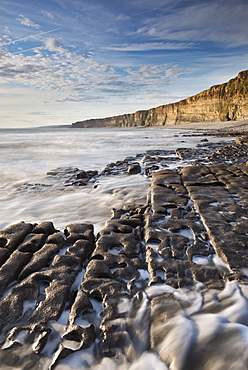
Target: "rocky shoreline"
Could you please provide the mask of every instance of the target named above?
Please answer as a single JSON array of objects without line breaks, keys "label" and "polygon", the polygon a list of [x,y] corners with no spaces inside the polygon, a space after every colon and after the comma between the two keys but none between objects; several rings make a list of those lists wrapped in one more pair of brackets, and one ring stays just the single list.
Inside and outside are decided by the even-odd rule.
[{"label": "rocky shoreline", "polygon": [[[63,369],[69,359],[79,355],[82,368],[92,368],[108,357],[112,359],[120,366],[124,360],[131,365],[145,350],[154,352],[169,369],[209,369],[209,348],[206,342],[188,348],[187,356],[182,357],[173,355],[173,351],[164,350],[164,345],[170,346],[169,338],[174,327],[173,318],[186,315],[194,307],[192,302],[174,294],[179,289],[200,293],[204,299],[197,312],[210,313],[217,309],[217,302],[206,305],[208,291],[214,290],[217,297],[229,283],[239,283],[243,290],[234,288],[248,305],[245,295],[248,279],[248,234],[248,168],[247,164],[248,135],[241,135],[227,143],[209,144],[207,137],[194,149],[179,149],[175,151],[150,151],[107,165],[101,173],[76,169],[72,172],[58,169],[50,172],[48,176],[61,176],[64,186],[85,186],[90,183],[97,188],[101,176],[141,174],[151,178],[151,192],[145,204],[127,206],[122,209],[113,209],[110,219],[98,234],[94,236],[94,225],[84,223],[67,225],[63,230],[57,230],[52,222],[33,224],[22,222],[8,227],[0,231],[0,332],[0,369]],[[167,164],[177,162],[177,168],[171,170]],[[248,325],[248,317],[242,324]],[[89,350],[92,355],[89,360]]]},{"label": "rocky shoreline", "polygon": [[146,110],[140,110],[133,113],[124,114],[117,116],[102,118],[95,118],[82,121],[78,121],[72,124],[72,128],[86,128],[109,127],[135,127],[168,126],[186,125],[198,122],[203,127],[210,122],[219,121],[228,121],[247,120],[248,116],[247,98],[248,90],[248,71],[246,70],[241,72],[234,78],[223,84],[213,86],[195,95],[179,101]]}]

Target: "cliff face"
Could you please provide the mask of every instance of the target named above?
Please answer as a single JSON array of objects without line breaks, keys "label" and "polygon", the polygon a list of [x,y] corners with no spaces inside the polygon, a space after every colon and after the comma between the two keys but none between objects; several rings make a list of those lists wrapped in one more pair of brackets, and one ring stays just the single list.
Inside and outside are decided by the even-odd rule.
[{"label": "cliff face", "polygon": [[161,126],[203,122],[207,122],[248,119],[248,70],[238,73],[238,76],[223,84],[214,86],[198,94],[178,102],[161,106],[147,110],[138,111],[134,113],[99,119],[92,119],[73,123],[71,127],[82,127],[86,128],[99,127],[124,127],[147,126]]}]

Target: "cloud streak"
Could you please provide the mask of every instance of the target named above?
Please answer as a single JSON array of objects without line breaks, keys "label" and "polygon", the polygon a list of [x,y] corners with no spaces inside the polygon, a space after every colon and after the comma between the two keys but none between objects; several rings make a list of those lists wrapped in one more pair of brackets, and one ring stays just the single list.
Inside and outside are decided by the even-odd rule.
[{"label": "cloud streak", "polygon": [[43,32],[42,32],[32,35],[21,38],[16,39],[2,44],[2,46],[8,45],[15,44],[19,42],[26,41],[30,39],[35,39],[39,38],[39,37],[47,34],[50,33],[60,30],[62,28],[56,28],[51,30]]},{"label": "cloud streak", "polygon": [[191,42],[187,43],[183,43],[179,42],[180,43],[172,42],[150,42],[146,43],[135,43],[116,45],[111,45],[103,48],[107,50],[120,51],[144,51],[163,50],[177,50],[188,49],[194,47],[194,44]]}]

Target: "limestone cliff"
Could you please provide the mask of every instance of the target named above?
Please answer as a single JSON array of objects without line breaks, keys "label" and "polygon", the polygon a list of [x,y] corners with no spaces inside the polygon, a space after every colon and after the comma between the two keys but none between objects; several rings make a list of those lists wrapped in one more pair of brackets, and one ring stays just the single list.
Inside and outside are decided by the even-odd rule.
[{"label": "limestone cliff", "polygon": [[158,126],[173,125],[202,122],[208,122],[234,120],[248,119],[248,70],[239,73],[238,76],[220,85],[216,85],[198,94],[178,102],[161,106],[147,110],[142,110],[135,113],[97,119],[91,119],[77,122],[72,124],[72,127],[82,127],[86,128],[99,127],[123,127],[146,126]]}]

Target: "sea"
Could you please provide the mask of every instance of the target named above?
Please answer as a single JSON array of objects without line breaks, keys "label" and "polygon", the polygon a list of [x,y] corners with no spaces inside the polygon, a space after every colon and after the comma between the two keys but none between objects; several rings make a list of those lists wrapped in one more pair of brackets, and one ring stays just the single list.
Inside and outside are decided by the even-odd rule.
[{"label": "sea", "polygon": [[[167,150],[185,147],[195,147],[204,137],[204,132],[199,136],[184,136],[189,134],[189,130],[178,130],[159,128],[116,128],[80,129],[60,126],[20,129],[0,129],[0,229],[17,222],[22,221],[33,223],[39,223],[43,221],[52,221],[56,228],[60,229],[71,223],[92,222],[98,231],[109,218],[111,209],[123,207],[123,205],[136,203],[141,205],[149,191],[150,179],[140,175],[126,176],[106,176],[99,181],[97,188],[91,183],[85,187],[63,187],[63,178],[56,178],[46,175],[51,171],[59,168],[61,172],[75,168],[82,170],[96,170],[100,173],[107,164],[151,150]],[[209,142],[215,142],[220,139],[214,137],[208,137]],[[168,163],[171,169],[176,164]]]},{"label": "sea", "polygon": [[[0,129],[0,229],[12,224],[22,221],[33,223],[39,223],[43,221],[52,221],[58,230],[63,230],[65,226],[71,223],[89,222],[94,224],[95,232],[99,231],[110,217],[111,210],[130,204],[143,205],[149,193],[150,178],[139,174],[130,176],[120,175],[110,175],[99,178],[97,186],[92,182],[85,186],[64,186],[64,177],[48,175],[56,169],[58,173],[64,173],[72,168],[102,171],[107,164],[151,150],[168,150],[180,148],[193,148],[205,138],[204,131],[194,131],[168,128],[117,128],[79,129],[61,126],[20,129]],[[222,292],[207,292],[203,298],[202,288],[193,292],[174,289],[166,285],[158,287],[154,286],[149,288],[137,316],[133,318],[133,324],[141,336],[149,336],[145,324],[147,299],[167,292],[188,303],[183,314],[176,315],[170,323],[170,333],[162,344],[161,353],[170,360],[170,370],[184,370],[184,359],[193,343],[203,344],[209,351],[204,355],[208,360],[203,370],[244,370],[248,368],[248,301],[242,288],[234,281],[228,283]],[[164,370],[168,369],[157,353],[150,351],[141,351],[131,365],[124,359],[122,363],[116,364],[112,358],[106,358],[99,364],[93,365],[89,368],[111,370]],[[90,366],[82,366],[82,360],[76,355],[62,365],[55,368],[59,370],[86,369]],[[59,320],[57,330],[64,330],[68,313],[64,312]],[[217,137],[208,136],[208,141],[213,143],[221,140]],[[88,363],[95,364],[92,354],[88,352]],[[192,370],[202,370],[197,364],[193,364]],[[173,168],[177,165],[172,161],[167,167]],[[38,368],[45,369],[50,368],[46,363]],[[190,164],[186,161],[181,161],[180,166]],[[229,141],[230,137],[220,139]],[[160,330],[169,330],[165,326]]]}]

